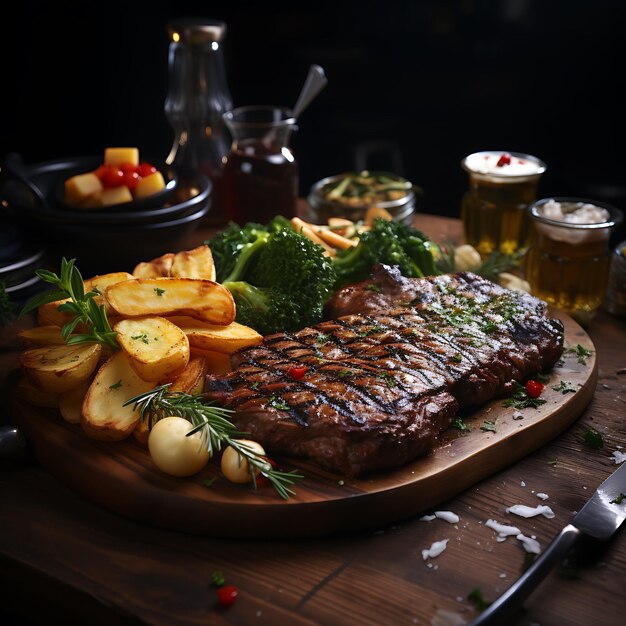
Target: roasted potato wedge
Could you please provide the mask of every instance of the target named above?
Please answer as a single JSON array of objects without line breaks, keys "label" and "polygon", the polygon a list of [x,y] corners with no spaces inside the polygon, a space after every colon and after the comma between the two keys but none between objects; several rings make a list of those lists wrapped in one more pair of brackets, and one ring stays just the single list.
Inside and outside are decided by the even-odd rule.
[{"label": "roasted potato wedge", "polygon": [[18,382],[15,388],[16,397],[32,405],[45,408],[58,408],[60,400],[60,394],[44,391],[33,384],[27,377],[23,377]]},{"label": "roasted potato wedge", "polygon": [[65,345],[66,341],[61,334],[61,328],[56,325],[46,325],[44,326],[35,326],[18,332],[18,339],[24,348],[28,348],[41,347],[53,345]]},{"label": "roasted potato wedge", "polygon": [[207,279],[215,281],[216,276],[216,271],[210,247],[206,244],[187,251],[183,251],[175,254],[169,273],[170,277]]},{"label": "roasted potato wedge", "polygon": [[187,365],[177,377],[173,378],[167,378],[160,381],[160,384],[171,383],[168,389],[169,392],[177,391],[195,395],[202,393],[204,386],[204,378],[209,372],[207,358],[203,355],[197,355],[190,359]]},{"label": "roasted potato wedge", "polygon": [[230,354],[243,347],[260,344],[264,338],[257,331],[247,326],[234,322],[227,325],[212,325],[187,316],[174,316],[167,318],[181,328],[188,338],[190,345],[202,349]]},{"label": "roasted potato wedge", "polygon": [[90,377],[97,365],[101,349],[100,344],[79,344],[75,345],[56,345],[30,349],[20,353],[20,364],[27,377],[41,390],[52,393],[61,393],[77,386]]},{"label": "roasted potato wedge", "polygon": [[96,291],[103,295],[97,296],[93,299],[99,304],[104,304],[107,317],[115,314],[111,307],[104,296],[105,291],[107,286],[120,282],[134,279],[133,275],[127,272],[114,272],[95,276],[84,281],[85,292]]},{"label": "roasted potato wedge", "polygon": [[199,356],[203,356],[206,361],[208,369],[208,374],[219,375],[225,374],[232,371],[232,365],[230,355],[226,353],[199,349],[200,348],[191,347],[191,354],[192,358]]},{"label": "roasted potato wedge", "polygon": [[175,255],[174,253],[167,253],[150,261],[138,263],[133,270],[132,275],[136,278],[147,278],[170,277],[170,271]]},{"label": "roasted potato wedge", "polygon": [[59,327],[59,328],[68,323],[73,319],[73,314],[57,310],[59,309],[57,308],[66,302],[70,301],[70,298],[42,304],[38,307],[37,314],[38,324],[41,326],[46,326],[53,325]]},{"label": "roasted potato wedge", "polygon": [[221,284],[205,279],[171,278],[155,278],[153,279],[138,279],[117,283],[106,288],[105,297],[119,315],[130,317],[153,315],[161,316],[184,315],[203,320],[213,324],[226,325],[235,320],[235,304],[231,293]]},{"label": "roasted potato wedge", "polygon": [[91,384],[92,380],[91,377],[79,385],[61,394],[60,393],[58,405],[62,418],[70,423],[79,424],[81,420],[82,405],[87,392]]},{"label": "roasted potato wedge", "polygon": [[135,396],[150,390],[156,385],[152,382],[146,381],[139,377],[128,361],[126,354],[122,351],[118,351],[105,362],[98,371],[88,390],[82,405],[81,416],[81,426],[86,435],[95,439],[107,441],[121,440],[129,436],[140,419],[139,413],[134,410],[132,405],[122,406],[126,402]]},{"label": "roasted potato wedge", "polygon": [[122,349],[128,357],[131,366],[144,381],[158,381],[182,372],[189,362],[189,342],[183,330],[163,317],[153,316],[151,317],[130,318],[122,320],[115,325],[113,329],[118,333],[117,338]]}]

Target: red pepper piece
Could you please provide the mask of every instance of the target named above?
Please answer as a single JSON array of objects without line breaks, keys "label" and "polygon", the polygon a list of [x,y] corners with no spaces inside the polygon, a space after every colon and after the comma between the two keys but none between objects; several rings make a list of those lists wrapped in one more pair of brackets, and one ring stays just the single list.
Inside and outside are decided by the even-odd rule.
[{"label": "red pepper piece", "polygon": [[300,366],[296,367],[293,367],[288,370],[287,373],[292,379],[297,380],[301,380],[304,376],[308,368],[305,366]]},{"label": "red pepper piece", "polygon": [[234,604],[238,596],[238,590],[236,586],[230,585],[226,585],[218,588],[218,599],[220,604],[224,606],[230,606]]},{"label": "red pepper piece", "polygon": [[500,157],[497,163],[497,167],[502,167],[506,165],[510,165],[511,161],[511,157],[509,153],[505,153],[500,156]]},{"label": "red pepper piece", "polygon": [[541,394],[544,388],[543,384],[535,380],[531,380],[527,381],[525,387],[526,391],[531,398],[538,398]]}]

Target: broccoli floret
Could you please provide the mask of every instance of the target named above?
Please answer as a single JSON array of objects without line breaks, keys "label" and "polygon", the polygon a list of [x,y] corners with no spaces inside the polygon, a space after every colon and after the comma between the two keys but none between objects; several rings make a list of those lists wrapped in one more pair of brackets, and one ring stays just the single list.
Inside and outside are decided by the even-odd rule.
[{"label": "broccoli floret", "polygon": [[225,229],[221,231],[209,240],[205,242],[210,247],[213,257],[216,269],[216,276],[219,283],[231,274],[243,249],[250,244],[255,242],[259,237],[266,237],[268,234],[267,230],[263,225],[251,222],[244,225],[243,227],[233,222],[229,222]]},{"label": "broccoli floret", "polygon": [[299,310],[290,296],[276,289],[256,287],[246,281],[236,281],[227,283],[227,288],[231,291],[236,303],[236,318],[239,323],[252,327],[264,336],[280,330],[288,330],[293,329],[294,320],[298,320]]},{"label": "broccoli floret", "polygon": [[397,266],[402,274],[407,277],[420,277],[442,273],[437,269],[431,249],[432,243],[425,235],[418,230],[401,222],[380,219],[375,220],[370,230],[361,234],[358,245],[348,249],[339,251],[332,262],[337,276],[334,290],[347,284],[365,279],[371,272],[373,266],[377,263]]},{"label": "broccoli floret", "polygon": [[321,321],[325,302],[331,293],[336,279],[332,263],[324,254],[323,249],[302,234],[295,231],[287,219],[279,216],[264,226],[256,224],[247,224],[243,227],[231,224],[224,231],[208,242],[215,259],[218,279],[233,295],[236,305],[236,318],[238,322],[254,328],[264,335],[280,330],[294,330]]}]

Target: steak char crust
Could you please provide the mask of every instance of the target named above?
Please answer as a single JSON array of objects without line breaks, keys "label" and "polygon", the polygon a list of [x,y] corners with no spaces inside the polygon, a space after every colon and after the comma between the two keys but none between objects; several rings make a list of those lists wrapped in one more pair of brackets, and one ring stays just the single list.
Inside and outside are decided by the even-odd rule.
[{"label": "steak char crust", "polygon": [[[546,317],[546,304],[528,294],[507,290],[470,272],[419,279],[405,279],[393,268],[377,265],[371,279],[342,289],[328,304],[328,314],[336,319],[291,333],[278,333],[266,337],[261,345],[243,349],[233,355],[234,371],[224,376],[207,376],[204,397],[234,410],[233,421],[240,430],[248,433],[271,453],[311,458],[325,468],[352,477],[399,466],[430,450],[461,408],[478,406],[510,391],[512,383],[553,366],[563,349],[563,327],[560,321]],[[307,367],[302,379],[294,368]]]}]

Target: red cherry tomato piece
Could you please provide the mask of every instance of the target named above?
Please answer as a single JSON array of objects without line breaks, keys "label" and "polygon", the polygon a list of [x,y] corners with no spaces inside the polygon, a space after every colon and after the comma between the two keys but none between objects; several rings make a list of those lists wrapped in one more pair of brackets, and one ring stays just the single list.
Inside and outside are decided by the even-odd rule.
[{"label": "red cherry tomato piece", "polygon": [[[260,474],[256,478],[256,484],[257,488],[263,487],[269,483],[269,481],[266,477]],[[272,469],[276,469],[277,463],[271,459],[266,457],[262,458],[271,465]]]},{"label": "red cherry tomato piece", "polygon": [[102,164],[93,172],[101,181],[104,175],[108,170],[108,166]]},{"label": "red cherry tomato piece", "polygon": [[156,172],[157,168],[153,165],[149,163],[143,162],[137,166],[137,171],[140,177],[146,177]]},{"label": "red cherry tomato piece", "polygon": [[301,366],[297,367],[293,367],[288,370],[287,373],[292,379],[297,380],[301,380],[304,376],[307,370],[307,366]]},{"label": "red cherry tomato piece", "polygon": [[109,166],[102,176],[102,183],[104,187],[109,188],[116,187],[120,186],[124,184],[124,172],[116,166]]},{"label": "red cherry tomato piece", "polygon": [[497,167],[502,167],[506,165],[510,165],[511,161],[511,156],[507,153],[503,153],[500,157],[497,163]]},{"label": "red cherry tomato piece", "polygon": [[140,179],[139,174],[135,171],[125,171],[123,174],[123,184],[127,186],[129,190],[134,191]]},{"label": "red cherry tomato piece", "polygon": [[139,166],[131,163],[123,163],[118,167],[124,172],[137,172]]},{"label": "red cherry tomato piece", "polygon": [[526,383],[525,387],[528,394],[531,398],[538,398],[541,394],[544,388],[543,384],[535,380],[530,380]]},{"label": "red cherry tomato piece", "polygon": [[226,585],[218,588],[218,599],[220,604],[224,606],[229,606],[234,604],[236,600],[238,595],[238,590],[236,586],[230,585]]}]

